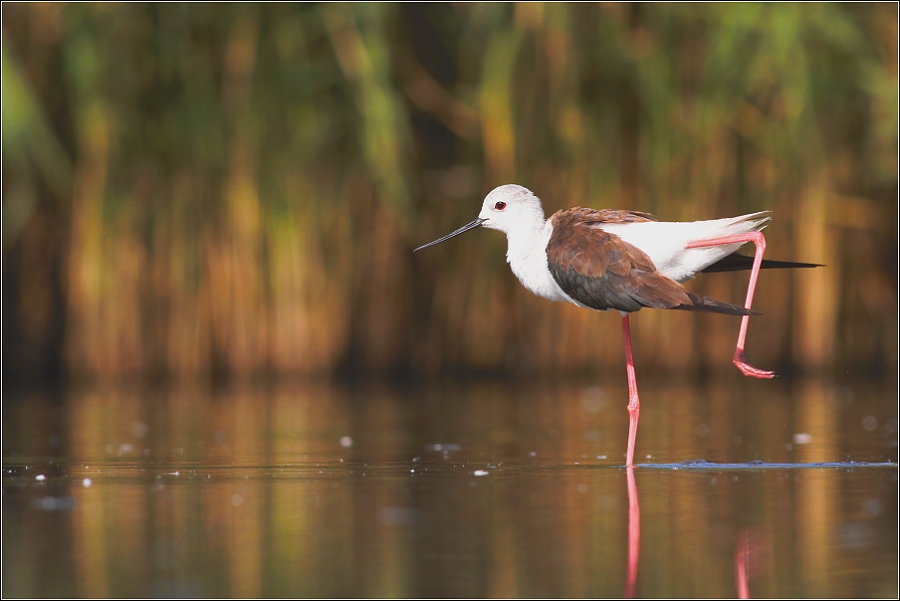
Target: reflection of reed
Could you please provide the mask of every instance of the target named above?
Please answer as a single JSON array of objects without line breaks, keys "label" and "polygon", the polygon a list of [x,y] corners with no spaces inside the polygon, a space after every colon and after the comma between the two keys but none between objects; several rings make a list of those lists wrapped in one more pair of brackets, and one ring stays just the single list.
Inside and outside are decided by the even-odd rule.
[{"label": "reflection of reed", "polygon": [[[810,596],[828,596],[834,585],[834,575],[837,567],[834,560],[835,534],[838,523],[827,518],[836,511],[835,505],[839,496],[833,481],[816,472],[802,475],[802,489],[797,492],[796,518],[802,525],[802,535],[797,536],[800,549],[799,567]],[[798,461],[813,463],[827,460],[835,455],[833,444],[836,427],[836,405],[832,388],[819,380],[802,380],[796,387],[797,406],[795,420],[797,435],[809,436],[809,441],[799,445],[799,440],[794,440],[795,456]]]},{"label": "reflection of reed", "polygon": [[[126,390],[85,391],[71,396],[68,406],[68,452],[85,460],[72,468],[71,494],[78,500],[77,511],[73,511],[73,529],[72,536],[79,596],[92,597],[118,596],[110,591],[112,576],[121,574],[131,576],[136,587],[145,577],[145,567],[137,562],[126,562],[122,559],[147,546],[150,536],[147,517],[152,507],[146,487],[141,482],[124,483],[110,487],[84,487],[81,482],[84,477],[97,479],[103,476],[105,458],[132,460],[142,456],[145,447],[144,430],[134,424],[144,424],[144,406],[138,396]],[[128,536],[116,536],[121,532],[127,532]]]},{"label": "reflection of reed", "polygon": [[[757,304],[767,316],[756,323],[750,349],[764,365],[788,361],[813,370],[841,359],[885,367],[896,362],[896,284],[888,257],[896,239],[896,13],[887,5],[724,5],[711,10],[672,5],[546,5],[488,6],[314,5],[229,8],[20,4],[4,12],[4,303],[4,348],[4,373],[37,375],[62,368],[88,374],[205,374],[353,370],[437,373],[444,369],[590,370],[618,366],[620,355],[601,341],[617,334],[613,320],[528,300],[489,250],[503,244],[489,233],[426,259],[412,259],[408,249],[469,218],[484,190],[514,180],[542,192],[548,210],[582,204],[648,210],[667,220],[690,220],[773,208],[775,221],[768,231],[771,256],[827,263],[814,273],[763,276]],[[731,321],[711,316],[672,316],[647,312],[635,324],[636,344],[648,368],[725,367]],[[739,300],[740,276],[710,276],[694,285],[717,298]]]}]

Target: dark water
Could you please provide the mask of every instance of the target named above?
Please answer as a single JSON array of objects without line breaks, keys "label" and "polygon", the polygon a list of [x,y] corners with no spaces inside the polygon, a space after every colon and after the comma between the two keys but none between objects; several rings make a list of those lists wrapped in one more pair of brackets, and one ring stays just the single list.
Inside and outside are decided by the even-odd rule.
[{"label": "dark water", "polygon": [[586,382],[434,384],[403,389],[374,385],[349,389],[323,382],[234,387],[216,391],[183,386],[152,390],[117,387],[70,390],[59,399],[37,394],[3,399],[3,597],[117,596],[484,597],[620,597],[628,593],[646,597],[896,597],[898,592],[897,386],[798,381],[641,382],[642,411],[632,485],[623,466],[627,429],[625,378],[600,377]]}]

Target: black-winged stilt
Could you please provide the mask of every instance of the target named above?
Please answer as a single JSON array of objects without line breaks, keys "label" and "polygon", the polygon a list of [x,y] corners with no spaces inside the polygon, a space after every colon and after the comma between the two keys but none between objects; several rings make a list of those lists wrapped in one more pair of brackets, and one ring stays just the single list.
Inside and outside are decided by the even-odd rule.
[{"label": "black-winged stilt", "polygon": [[[527,188],[512,183],[495,188],[487,195],[478,218],[444,237],[415,249],[420,250],[440,243],[471,229],[486,227],[504,232],[508,239],[507,259],[513,272],[525,287],[539,296],[554,301],[566,301],[581,307],[597,310],[617,310],[621,312],[629,389],[629,429],[626,466],[632,466],[636,433],[640,408],[631,345],[629,314],[644,307],[709,312],[743,316],[733,362],[748,377],[771,378],[776,374],[751,366],[744,358],[745,339],[750,315],[755,286],[760,268],[816,267],[812,264],[763,260],[765,240],[761,231],[770,219],[766,211],[730,218],[691,222],[659,222],[651,215],[634,211],[575,208],[558,211],[546,221],[540,200]],[[701,272],[747,270],[752,269],[744,308],[693,293],[680,284]],[[752,241],[757,248],[754,258],[737,254],[738,247]]]}]

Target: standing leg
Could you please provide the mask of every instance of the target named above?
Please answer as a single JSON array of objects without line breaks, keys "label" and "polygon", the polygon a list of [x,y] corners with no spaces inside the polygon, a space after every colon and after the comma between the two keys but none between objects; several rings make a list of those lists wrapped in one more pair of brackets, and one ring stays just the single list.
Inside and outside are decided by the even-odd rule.
[{"label": "standing leg", "polygon": [[[725,245],[743,242],[753,242],[756,248],[746,299],[744,307],[750,309],[766,245],[762,232],[751,232],[740,234],[705,240],[693,241],[686,245],[687,249],[694,248]],[[746,335],[749,322],[749,315],[744,315],[742,319],[740,331],[733,362],[744,375],[757,378],[766,379],[775,377],[774,372],[759,369],[750,365],[745,359],[744,352]]]},{"label": "standing leg", "polygon": [[640,407],[632,352],[629,317],[628,313],[623,312],[622,316],[623,334],[626,358],[626,366],[629,390],[629,402],[627,407],[629,412],[629,429],[626,462],[626,467],[633,467],[633,458]]}]

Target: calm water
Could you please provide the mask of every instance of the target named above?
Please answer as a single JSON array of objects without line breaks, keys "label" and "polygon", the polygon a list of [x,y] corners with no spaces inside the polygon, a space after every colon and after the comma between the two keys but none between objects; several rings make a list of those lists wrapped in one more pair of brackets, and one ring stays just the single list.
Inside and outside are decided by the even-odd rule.
[{"label": "calm water", "polygon": [[641,381],[642,410],[632,487],[623,465],[627,428],[625,377],[599,377],[581,382],[435,384],[406,388],[298,383],[210,390],[182,386],[159,390],[116,388],[77,389],[55,398],[37,394],[3,400],[3,597],[125,596],[476,597],[619,597],[631,592],[640,597],[896,597],[898,592],[897,386],[732,378],[707,383]]}]

